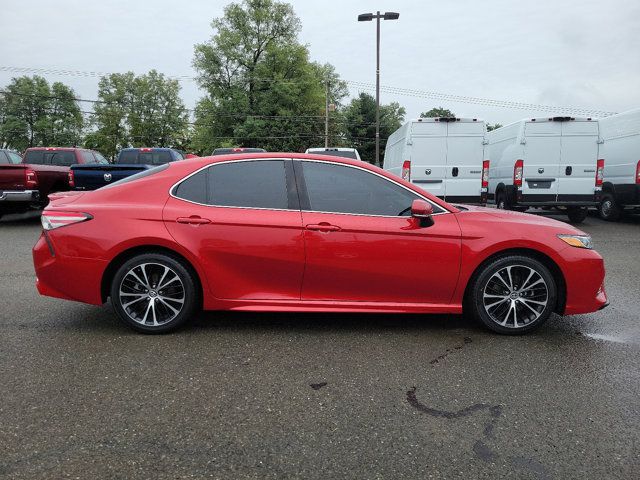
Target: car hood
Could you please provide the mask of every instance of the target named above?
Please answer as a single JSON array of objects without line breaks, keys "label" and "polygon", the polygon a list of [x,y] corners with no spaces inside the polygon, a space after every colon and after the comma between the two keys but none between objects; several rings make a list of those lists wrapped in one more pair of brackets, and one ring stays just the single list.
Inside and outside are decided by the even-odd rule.
[{"label": "car hood", "polygon": [[481,207],[468,205],[459,205],[461,211],[456,214],[462,224],[469,220],[476,222],[498,223],[502,225],[510,225],[514,228],[525,227],[541,227],[554,230],[558,233],[582,235],[589,235],[567,223],[543,216],[498,209],[494,208]]}]

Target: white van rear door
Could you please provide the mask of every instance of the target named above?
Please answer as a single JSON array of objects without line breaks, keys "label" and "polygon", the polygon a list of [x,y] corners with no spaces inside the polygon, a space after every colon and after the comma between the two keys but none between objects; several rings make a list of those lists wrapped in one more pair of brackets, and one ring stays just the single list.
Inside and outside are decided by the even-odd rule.
[{"label": "white van rear door", "polygon": [[430,122],[416,122],[412,124],[410,152],[411,168],[411,181],[431,193],[443,199],[446,194],[446,185],[445,180],[446,172],[447,138],[447,124],[438,122],[428,121]]},{"label": "white van rear door", "polygon": [[466,121],[468,122],[450,122],[446,125],[448,129],[447,144],[446,194],[447,201],[467,201],[476,202],[480,200],[481,179],[484,150],[484,123],[480,122]]},{"label": "white van rear door", "polygon": [[559,169],[561,152],[561,122],[546,121],[534,122],[525,122],[524,166],[522,192],[525,200],[545,202],[555,202],[557,198]]},{"label": "white van rear door", "polygon": [[571,201],[586,201],[593,200],[598,153],[598,123],[594,121],[566,121],[561,123],[562,128],[561,149],[561,162],[559,176],[558,201],[564,200]]}]

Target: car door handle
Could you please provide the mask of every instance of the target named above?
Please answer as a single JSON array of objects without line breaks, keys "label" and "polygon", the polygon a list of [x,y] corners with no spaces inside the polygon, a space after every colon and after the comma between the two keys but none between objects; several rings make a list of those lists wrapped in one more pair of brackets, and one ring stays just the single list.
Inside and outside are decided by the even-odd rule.
[{"label": "car door handle", "polygon": [[189,217],[178,217],[176,220],[177,223],[186,224],[198,225],[205,224],[210,224],[212,220],[195,215],[193,215]]},{"label": "car door handle", "polygon": [[319,224],[310,224],[306,225],[306,229],[308,230],[324,232],[338,231],[342,229],[339,226],[333,225],[326,222],[322,222]]}]

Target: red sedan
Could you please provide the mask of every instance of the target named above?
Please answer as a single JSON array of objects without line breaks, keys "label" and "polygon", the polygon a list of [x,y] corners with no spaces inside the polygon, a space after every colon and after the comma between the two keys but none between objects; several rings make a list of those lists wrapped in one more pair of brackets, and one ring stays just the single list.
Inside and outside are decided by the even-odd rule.
[{"label": "red sedan", "polygon": [[190,159],[160,166],[92,192],[57,193],[42,215],[43,233],[33,250],[38,290],[44,295],[99,305],[110,299],[119,317],[136,330],[147,333],[167,332],[187,322],[198,309],[214,310],[450,313],[471,315],[498,333],[524,333],[541,325],[554,312],[565,315],[593,312],[607,305],[602,257],[593,250],[589,236],[565,223],[521,213],[450,205],[396,176],[360,161],[316,155],[263,153]]}]

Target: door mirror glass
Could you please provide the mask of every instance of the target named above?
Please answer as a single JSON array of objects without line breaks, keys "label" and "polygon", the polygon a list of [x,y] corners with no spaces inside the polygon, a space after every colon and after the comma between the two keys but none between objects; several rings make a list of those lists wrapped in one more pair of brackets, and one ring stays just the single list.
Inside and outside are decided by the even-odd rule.
[{"label": "door mirror glass", "polygon": [[432,226],[434,222],[432,217],[433,211],[432,205],[424,200],[419,199],[415,199],[412,203],[411,210],[411,215],[418,223],[420,227],[427,227]]}]

